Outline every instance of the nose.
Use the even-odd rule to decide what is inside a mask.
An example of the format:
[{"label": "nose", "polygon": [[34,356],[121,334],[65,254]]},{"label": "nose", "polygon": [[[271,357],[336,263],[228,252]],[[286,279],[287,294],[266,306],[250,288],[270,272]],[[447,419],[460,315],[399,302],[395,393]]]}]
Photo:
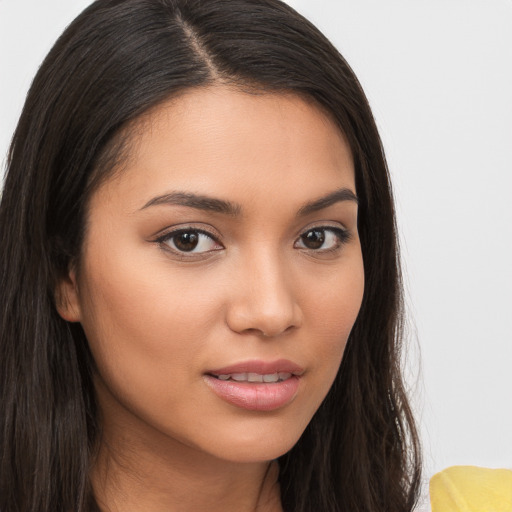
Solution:
[{"label": "nose", "polygon": [[252,253],[232,275],[232,291],[226,319],[230,329],[238,333],[251,333],[265,337],[275,337],[302,325],[302,312],[295,291],[297,283],[293,283],[293,277],[287,269],[287,265],[277,255]]}]

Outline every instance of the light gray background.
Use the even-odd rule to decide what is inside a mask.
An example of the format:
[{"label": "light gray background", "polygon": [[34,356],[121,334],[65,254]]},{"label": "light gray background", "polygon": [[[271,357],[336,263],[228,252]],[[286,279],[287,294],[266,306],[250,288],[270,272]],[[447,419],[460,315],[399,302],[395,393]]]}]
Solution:
[{"label": "light gray background", "polygon": [[[469,464],[512,468],[512,0],[289,0],[290,4],[316,23],[343,53],[359,77],[371,103],[385,146],[395,187],[410,318],[408,374],[425,449],[426,477],[451,464]],[[70,20],[91,2],[84,0],[0,0],[0,153],[3,158],[32,77],[45,54]]]}]

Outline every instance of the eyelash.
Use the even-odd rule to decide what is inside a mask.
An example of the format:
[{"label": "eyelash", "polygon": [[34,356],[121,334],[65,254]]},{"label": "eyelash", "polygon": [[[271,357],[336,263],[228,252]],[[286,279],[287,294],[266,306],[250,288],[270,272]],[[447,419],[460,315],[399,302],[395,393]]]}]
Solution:
[{"label": "eyelash", "polygon": [[[170,251],[184,259],[196,257],[221,250],[223,247],[215,235],[205,230],[192,227],[184,227],[168,232],[162,235],[155,240],[163,249]],[[319,255],[332,253],[337,251],[350,240],[351,236],[349,231],[340,227],[328,226],[314,226],[302,232],[294,243],[294,247],[312,253]],[[190,251],[181,250],[176,247],[175,237],[187,234],[199,235],[198,245],[201,243],[201,236],[209,238],[211,242],[216,244],[220,247],[213,249],[195,252],[197,245],[193,247]],[[304,245],[304,237],[309,234],[316,232],[323,232],[324,238],[321,244],[325,243],[326,233],[331,233],[336,238],[334,246],[326,249],[316,248],[310,248]],[[302,243],[304,247],[297,247],[298,243]],[[174,244],[174,248],[170,246],[170,242]]]},{"label": "eyelash", "polygon": [[[185,258],[213,252],[223,248],[216,236],[209,232],[204,230],[192,227],[187,227],[181,228],[166,233],[155,240],[161,247],[178,255],[183,258]],[[211,242],[219,245],[219,249],[213,249],[206,251],[198,252],[194,252],[195,247],[193,247],[191,251],[180,250],[175,244],[174,239],[180,235],[184,235],[187,234],[192,234],[199,235],[199,238],[206,237],[211,240]],[[170,242],[173,242],[174,248],[170,246]],[[198,243],[201,243],[200,239]]]},{"label": "eyelash", "polygon": [[316,226],[307,229],[302,233],[294,244],[294,248],[298,242],[302,240],[303,242],[305,236],[310,233],[317,232],[323,232],[324,236],[324,241],[326,237],[326,233],[330,233],[334,235],[335,239],[335,246],[327,249],[313,249],[306,247],[301,248],[308,251],[312,251],[313,253],[326,254],[338,251],[340,248],[350,240],[351,236],[348,230],[339,227],[327,226]]}]

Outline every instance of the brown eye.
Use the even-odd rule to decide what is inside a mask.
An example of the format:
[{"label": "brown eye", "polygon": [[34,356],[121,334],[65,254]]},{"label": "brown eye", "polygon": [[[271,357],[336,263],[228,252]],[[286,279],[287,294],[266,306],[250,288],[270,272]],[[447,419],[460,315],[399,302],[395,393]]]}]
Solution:
[{"label": "brown eye", "polygon": [[193,229],[182,229],[172,232],[171,232],[158,239],[158,243],[167,245],[169,249],[179,253],[191,253],[196,254],[205,253],[221,249],[222,247],[212,236],[205,232]]},{"label": "brown eye", "polygon": [[305,247],[309,249],[320,249],[325,241],[325,231],[321,229],[314,229],[308,231],[301,236],[302,241]]},{"label": "brown eye", "polygon": [[193,251],[197,246],[199,242],[199,234],[195,232],[183,232],[174,236],[173,239],[174,245],[177,249],[181,251],[188,252]]},{"label": "brown eye", "polygon": [[312,251],[320,252],[332,251],[341,248],[343,244],[349,240],[350,236],[349,232],[344,229],[336,227],[315,227],[304,232],[295,243],[295,248],[306,249]]}]

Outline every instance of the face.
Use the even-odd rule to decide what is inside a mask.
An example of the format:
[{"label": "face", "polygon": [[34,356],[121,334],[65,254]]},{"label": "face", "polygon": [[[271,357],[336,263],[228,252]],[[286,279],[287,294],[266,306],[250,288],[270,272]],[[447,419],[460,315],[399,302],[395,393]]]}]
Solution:
[{"label": "face", "polygon": [[148,438],[193,452],[233,461],[259,461],[273,459],[292,448],[328,392],[338,370],[346,342],[360,307],[363,291],[363,264],[357,229],[357,210],[353,161],[346,140],[329,117],[316,106],[296,96],[280,94],[252,95],[223,87],[192,90],[153,110],[136,128],[126,166],[93,194],[89,204],[88,223],[79,271],[73,271],[60,285],[62,317],[82,324],[98,369],[96,384],[103,422],[126,426]]}]

